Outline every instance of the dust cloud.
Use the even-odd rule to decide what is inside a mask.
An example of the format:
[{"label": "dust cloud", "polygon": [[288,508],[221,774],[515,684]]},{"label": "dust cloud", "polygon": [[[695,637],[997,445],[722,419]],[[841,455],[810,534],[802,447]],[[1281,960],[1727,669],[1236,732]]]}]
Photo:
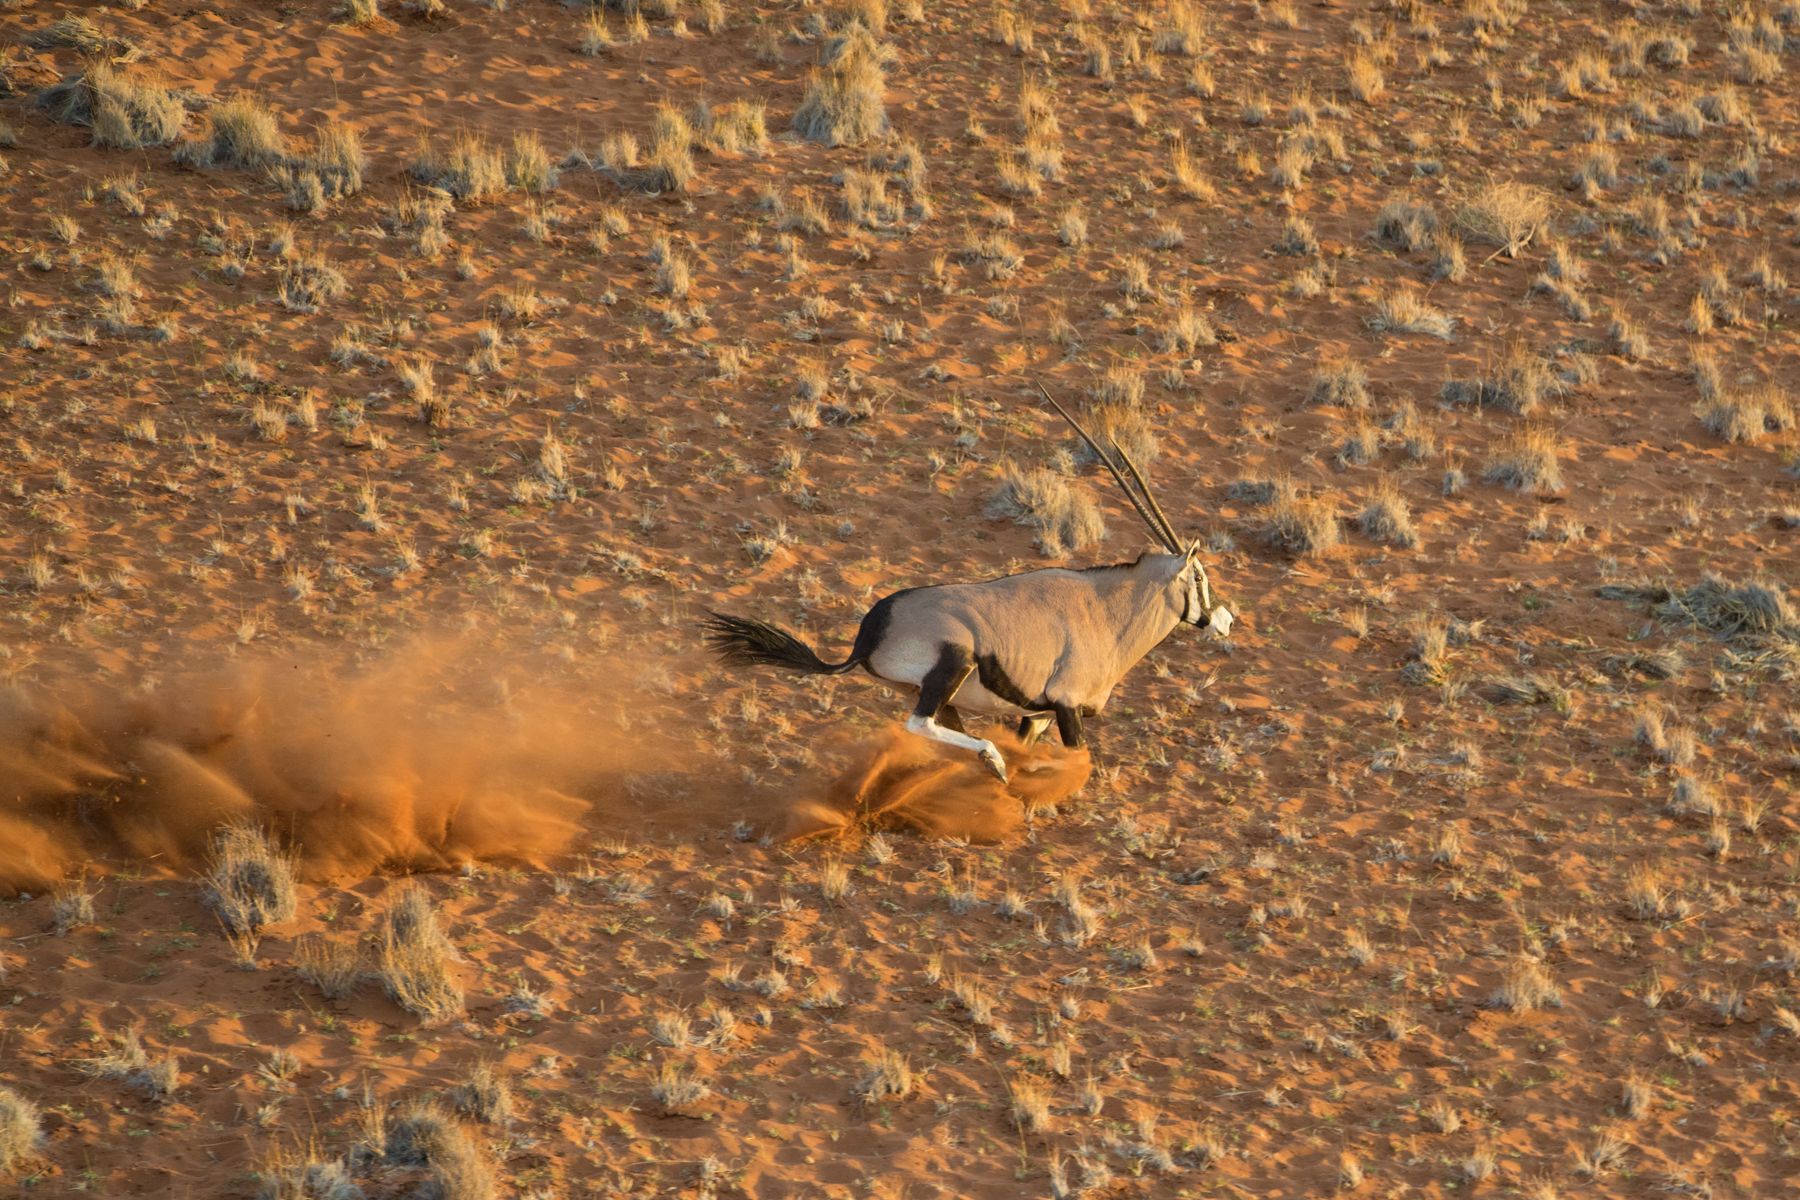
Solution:
[{"label": "dust cloud", "polygon": [[610,679],[604,693],[526,676],[528,668],[485,661],[465,640],[417,643],[370,666],[350,668],[322,652],[298,652],[168,677],[152,690],[131,691],[68,679],[0,692],[0,892],[44,889],[91,863],[130,861],[179,869],[197,862],[219,825],[242,818],[264,826],[290,846],[307,878],[335,881],[381,871],[440,870],[483,858],[539,863],[568,848],[601,803],[621,805],[627,776],[670,757],[667,733],[635,716],[628,682]]},{"label": "dust cloud", "polygon": [[775,835],[785,840],[841,836],[862,829],[900,830],[930,837],[951,837],[986,843],[1002,841],[1017,830],[1032,810],[1057,806],[1080,790],[1092,775],[1092,762],[1087,750],[1069,751],[1043,741],[1030,747],[1003,729],[987,732],[1008,764],[1008,781],[1002,785],[974,755],[942,746],[895,727],[850,752],[851,765],[818,797],[794,801],[776,824]]},{"label": "dust cloud", "polygon": [[668,678],[707,679],[716,667],[590,664],[603,686],[563,681],[485,643],[462,639],[421,640],[358,666],[317,647],[173,672],[142,688],[96,683],[76,672],[0,691],[0,894],[44,891],[75,875],[131,866],[182,873],[200,865],[214,831],[230,821],[249,821],[271,832],[294,853],[303,878],[343,883],[377,873],[448,870],[479,860],[546,865],[598,834],[663,834],[692,840],[734,826],[781,840],[816,838],[876,828],[994,843],[1017,831],[1031,809],[1059,804],[1084,786],[1092,770],[1088,756],[1045,744],[1028,748],[1003,730],[993,735],[1010,765],[1011,781],[1003,786],[971,755],[936,745],[896,727],[875,735],[830,735],[818,777],[786,776],[747,790],[728,750],[713,759],[695,750],[720,743],[700,727],[701,716],[667,694]]}]

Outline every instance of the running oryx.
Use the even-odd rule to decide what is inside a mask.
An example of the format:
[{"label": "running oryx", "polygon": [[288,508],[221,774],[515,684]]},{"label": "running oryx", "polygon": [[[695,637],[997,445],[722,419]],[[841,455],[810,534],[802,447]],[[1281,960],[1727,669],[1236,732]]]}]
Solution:
[{"label": "running oryx", "polygon": [[707,624],[709,643],[727,663],[770,665],[810,674],[844,674],[859,666],[881,680],[919,693],[907,730],[975,754],[1004,782],[1006,765],[993,743],[966,733],[958,708],[998,714],[1022,713],[1018,733],[1031,745],[1054,719],[1065,747],[1083,746],[1082,718],[1100,713],[1123,676],[1182,622],[1228,635],[1234,615],[1214,599],[1197,541],[1181,542],[1129,454],[1110,436],[1111,455],[1040,385],[1039,390],[1103,463],[1167,553],[1144,553],[1132,562],[1083,569],[1047,568],[975,583],[933,585],[902,590],[880,600],[864,616],[848,659],[832,665],[788,632],[762,622],[714,613]]}]

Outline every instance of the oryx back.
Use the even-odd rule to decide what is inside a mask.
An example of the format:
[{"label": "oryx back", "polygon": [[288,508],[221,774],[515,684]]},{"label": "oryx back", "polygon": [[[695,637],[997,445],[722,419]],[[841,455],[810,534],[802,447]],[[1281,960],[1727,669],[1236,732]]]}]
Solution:
[{"label": "oryx back", "polygon": [[903,687],[917,686],[950,646],[971,651],[977,670],[954,696],[957,707],[989,713],[1050,711],[1057,703],[1096,712],[1103,705],[1118,675],[1114,637],[1104,593],[1104,573],[1118,568],[1083,571],[1053,568],[981,582],[919,588],[888,598],[884,632],[865,664],[873,675]]}]

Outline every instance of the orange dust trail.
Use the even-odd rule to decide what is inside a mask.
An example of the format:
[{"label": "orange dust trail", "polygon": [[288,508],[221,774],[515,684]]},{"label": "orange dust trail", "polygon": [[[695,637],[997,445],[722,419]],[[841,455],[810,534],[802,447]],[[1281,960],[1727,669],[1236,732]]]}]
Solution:
[{"label": "orange dust trail", "polygon": [[514,676],[523,669],[472,658],[467,641],[422,641],[371,666],[347,671],[325,653],[305,650],[217,669],[198,668],[134,695],[88,683],[48,683],[0,694],[0,892],[46,889],[75,870],[122,860],[179,868],[198,861],[214,829],[230,819],[250,819],[277,834],[294,849],[308,878],[341,879],[382,871],[443,870],[482,858],[538,863],[568,848],[602,809],[625,808],[626,776],[669,761],[670,738],[634,719],[629,689],[610,680],[602,707],[591,689]]},{"label": "orange dust trail", "polygon": [[1072,752],[1045,742],[1027,748],[1012,734],[1000,730],[989,734],[1008,763],[1009,780],[1002,785],[974,755],[939,745],[895,727],[854,751],[852,765],[818,798],[793,802],[778,822],[777,836],[785,840],[838,836],[858,828],[908,831],[931,837],[956,837],[984,843],[1000,842],[1017,830],[1032,809],[1058,805],[1084,787],[1092,772],[1091,756],[1084,750]]}]

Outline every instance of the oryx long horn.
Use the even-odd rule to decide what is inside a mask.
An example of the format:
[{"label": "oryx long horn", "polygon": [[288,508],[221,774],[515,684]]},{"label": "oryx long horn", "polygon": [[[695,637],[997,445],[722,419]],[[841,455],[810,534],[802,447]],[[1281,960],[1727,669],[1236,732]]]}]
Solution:
[{"label": "oryx long horn", "polygon": [[1106,452],[1095,440],[1047,390],[1041,383],[1034,381],[1036,387],[1062,418],[1070,425],[1092,450],[1096,456],[1107,468],[1149,529],[1166,547],[1171,553],[1180,554],[1183,550],[1157,522],[1133,490],[1130,484]]},{"label": "oryx long horn", "polygon": [[1142,473],[1128,453],[1119,443],[1115,437],[1109,434],[1109,443],[1123,462],[1158,522],[1164,537],[1178,554],[1184,549],[1171,524],[1150,489]]}]

